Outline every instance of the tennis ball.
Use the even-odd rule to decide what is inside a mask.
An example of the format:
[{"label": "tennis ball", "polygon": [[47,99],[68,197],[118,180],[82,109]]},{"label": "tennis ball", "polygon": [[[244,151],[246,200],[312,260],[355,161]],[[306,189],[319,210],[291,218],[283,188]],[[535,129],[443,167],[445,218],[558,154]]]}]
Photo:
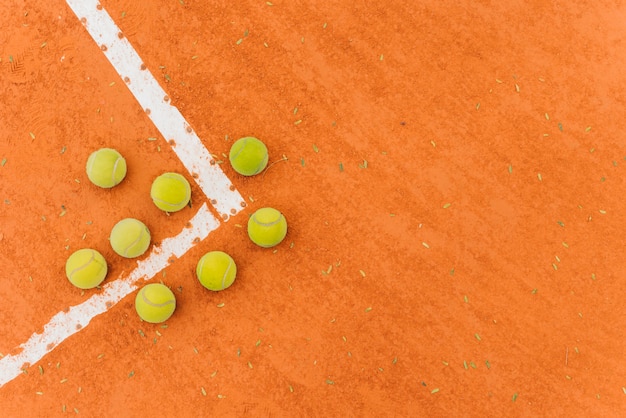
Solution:
[{"label": "tennis ball", "polygon": [[97,250],[85,248],[76,251],[66,260],[66,274],[70,282],[75,286],[82,289],[90,289],[96,287],[105,279],[107,272],[107,264],[103,256]]},{"label": "tennis ball", "polygon": [[114,251],[119,255],[126,258],[133,258],[138,257],[145,253],[150,244],[151,237],[150,232],[144,223],[134,218],[127,218],[118,222],[113,228],[110,235],[110,243]]},{"label": "tennis ball", "polygon": [[159,209],[168,212],[175,212],[184,208],[189,202],[191,194],[191,188],[189,183],[181,174],[168,172],[161,175],[153,181],[151,189],[151,196],[154,203]]},{"label": "tennis ball", "polygon": [[287,231],[287,223],[285,218],[281,212],[273,208],[260,208],[249,218],[248,225],[248,234],[251,240],[259,246],[267,248],[276,246],[285,238]]},{"label": "tennis ball", "polygon": [[237,268],[235,263],[231,256],[224,252],[220,251],[211,251],[202,256],[197,265],[196,272],[197,277],[201,284],[206,288],[213,291],[218,291],[223,290],[232,285],[236,277]]},{"label": "tennis ball", "polygon": [[165,321],[171,317],[175,310],[176,306],[176,301],[174,293],[165,285],[158,283],[153,283],[144,286],[138,293],[135,299],[135,307],[136,311],[142,320],[151,323],[160,323]]},{"label": "tennis ball", "polygon": [[229,155],[229,159],[234,170],[238,173],[247,176],[255,175],[264,170],[268,162],[268,150],[264,143],[258,139],[253,137],[245,137],[236,141],[231,147]]},{"label": "tennis ball", "polygon": [[87,160],[86,168],[87,176],[92,183],[103,188],[112,188],[121,182],[125,177],[127,170],[126,162],[119,152],[114,149],[108,148],[102,148],[92,153]]}]

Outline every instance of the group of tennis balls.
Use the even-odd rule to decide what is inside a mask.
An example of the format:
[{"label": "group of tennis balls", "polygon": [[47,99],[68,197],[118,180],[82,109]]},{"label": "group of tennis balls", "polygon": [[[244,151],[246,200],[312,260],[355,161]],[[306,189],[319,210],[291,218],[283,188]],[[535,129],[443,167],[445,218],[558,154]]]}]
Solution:
[{"label": "group of tennis balls", "polygon": [[[66,274],[70,282],[75,286],[82,289],[90,289],[99,286],[104,280],[107,274],[107,263],[101,253],[92,248],[83,248],[74,252],[66,261]],[[112,249],[120,256],[126,258],[135,258],[141,256],[148,250],[151,240],[150,231],[144,223],[135,218],[126,218],[121,220],[112,228],[109,239]],[[168,287],[160,283],[153,283],[142,286],[135,299],[135,307],[140,319],[152,323],[161,323],[170,318],[176,307],[175,295]],[[227,288],[233,284],[238,269],[231,255],[221,251],[210,251],[200,258],[196,267],[196,277],[204,287],[212,291],[219,291]],[[168,214],[179,211],[189,204],[191,197],[191,187],[185,177],[177,173],[167,172],[157,177],[152,183],[150,195],[154,204]],[[109,148],[102,148],[92,153],[87,160],[86,168],[87,176],[93,184],[102,188],[109,189],[117,185],[125,178],[127,170],[126,161],[117,150]],[[260,208],[250,217],[248,223],[248,237],[259,246],[267,248],[276,246],[285,238],[287,231],[287,222],[282,213],[272,208]],[[263,142],[253,137],[245,137],[235,141],[230,150],[229,159],[234,171],[245,176],[252,176],[261,173],[268,165],[268,150]]]}]

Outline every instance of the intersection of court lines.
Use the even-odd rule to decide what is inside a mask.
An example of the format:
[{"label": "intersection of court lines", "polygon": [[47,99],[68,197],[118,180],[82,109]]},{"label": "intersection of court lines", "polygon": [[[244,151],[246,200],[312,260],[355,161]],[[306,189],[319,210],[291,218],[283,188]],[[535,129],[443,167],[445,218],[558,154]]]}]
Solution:
[{"label": "intersection of court lines", "polygon": [[[131,90],[148,115],[156,125],[162,135],[171,138],[168,142],[203,192],[211,196],[210,203],[215,206],[220,216],[225,220],[236,214],[245,207],[243,199],[222,172],[177,109],[171,106],[164,92],[145,67],[130,45],[120,34],[106,13],[96,1],[92,3],[93,9],[85,13],[84,3],[68,1],[94,39],[98,42],[98,37],[108,39],[108,45],[100,42],[100,47],[126,84],[141,87]],[[108,309],[135,288],[134,282],[141,279],[148,280],[166,266],[170,254],[180,258],[195,242],[205,238],[213,230],[219,227],[219,223],[204,204],[190,222],[191,233],[184,230],[177,237],[162,240],[162,248],[153,251],[146,259],[139,262],[139,266],[125,278],[104,286],[104,292],[93,296],[79,306],[75,306],[67,312],[60,312],[45,326],[43,332],[36,332],[13,353],[2,358],[0,386],[16,377],[21,367],[37,361],[65,339],[89,323],[92,317]],[[94,31],[90,26],[97,19],[105,23]],[[92,309],[93,305],[98,305],[99,309]],[[112,36],[106,38],[106,31]]]}]

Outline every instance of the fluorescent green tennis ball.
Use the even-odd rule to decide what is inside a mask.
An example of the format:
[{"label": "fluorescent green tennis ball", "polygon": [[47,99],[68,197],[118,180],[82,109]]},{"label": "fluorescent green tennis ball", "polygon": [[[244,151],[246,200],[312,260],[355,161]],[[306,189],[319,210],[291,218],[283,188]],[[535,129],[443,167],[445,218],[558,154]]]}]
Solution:
[{"label": "fluorescent green tennis ball", "polygon": [[96,287],[105,279],[107,272],[107,264],[103,256],[97,250],[84,248],[76,251],[66,260],[66,274],[70,282],[75,286],[82,289],[90,289]]},{"label": "fluorescent green tennis ball", "polygon": [[159,209],[168,212],[175,212],[184,208],[189,202],[191,194],[191,188],[189,182],[181,175],[177,173],[164,173],[155,179],[152,184],[151,191],[151,196],[154,203]]},{"label": "fluorescent green tennis ball", "polygon": [[287,231],[287,223],[285,218],[281,212],[273,208],[260,208],[250,218],[248,222],[248,234],[251,240],[259,246],[267,248],[276,246],[285,238]]},{"label": "fluorescent green tennis ball", "polygon": [[126,258],[133,258],[138,257],[145,253],[150,244],[151,237],[150,232],[145,224],[138,220],[133,218],[127,218],[118,222],[113,228],[110,235],[110,243],[114,251],[119,255]]},{"label": "fluorescent green tennis ball", "polygon": [[231,147],[229,155],[229,159],[234,170],[238,173],[247,176],[255,175],[264,170],[268,162],[268,150],[264,143],[258,139],[253,137],[245,137],[236,141]]},{"label": "fluorescent green tennis ball", "polygon": [[103,188],[112,188],[121,182],[125,177],[127,170],[126,162],[119,152],[114,149],[108,148],[102,148],[92,153],[87,160],[86,170],[89,180],[94,184]]},{"label": "fluorescent green tennis ball", "polygon": [[160,323],[165,321],[171,317],[175,310],[176,306],[176,301],[174,293],[165,285],[158,283],[153,283],[144,286],[138,293],[135,299],[135,307],[136,311],[142,320],[152,323]]},{"label": "fluorescent green tennis ball", "polygon": [[214,291],[219,291],[227,288],[232,285],[236,277],[237,269],[236,265],[231,256],[224,252],[220,251],[213,251],[205,254],[199,261],[197,265],[196,272],[197,277],[201,284],[208,289]]}]

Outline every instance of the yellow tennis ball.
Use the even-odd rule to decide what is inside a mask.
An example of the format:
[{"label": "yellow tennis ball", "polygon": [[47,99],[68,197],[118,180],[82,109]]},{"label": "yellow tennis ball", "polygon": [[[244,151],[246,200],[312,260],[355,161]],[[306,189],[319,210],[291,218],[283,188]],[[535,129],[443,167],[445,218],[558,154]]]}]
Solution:
[{"label": "yellow tennis ball", "polygon": [[268,150],[264,143],[258,139],[253,137],[245,137],[236,141],[231,147],[229,155],[230,162],[233,168],[238,173],[247,176],[255,175],[264,170],[268,162]]},{"label": "yellow tennis ball", "polygon": [[276,246],[285,238],[287,231],[287,223],[283,214],[274,208],[260,208],[249,218],[248,225],[248,234],[250,238],[256,245],[267,248]]},{"label": "yellow tennis ball", "polygon": [[138,293],[135,299],[135,310],[142,320],[151,323],[160,323],[165,321],[171,317],[175,310],[176,306],[176,299],[174,293],[165,285],[158,283],[153,283],[144,286]]},{"label": "yellow tennis ball", "polygon": [[87,160],[86,168],[87,176],[92,183],[103,188],[112,188],[121,182],[125,177],[127,170],[126,161],[117,150],[109,148],[102,148],[92,153]]},{"label": "yellow tennis ball", "polygon": [[82,289],[90,289],[96,287],[105,279],[107,272],[107,264],[103,256],[97,250],[85,248],[76,251],[66,260],[66,274],[70,282],[75,286]]},{"label": "yellow tennis ball", "polygon": [[110,235],[110,243],[114,251],[119,255],[126,258],[133,258],[138,257],[145,253],[150,244],[151,237],[150,232],[146,225],[137,219],[131,218],[127,218],[118,222],[113,228]]},{"label": "yellow tennis ball", "polygon": [[189,183],[181,174],[168,172],[161,175],[153,181],[151,189],[151,196],[154,203],[159,209],[168,212],[175,212],[184,208],[189,202],[191,195],[191,188]]},{"label": "yellow tennis ball", "polygon": [[197,265],[196,272],[197,277],[201,284],[208,289],[214,291],[219,291],[227,288],[232,285],[236,278],[237,268],[235,263],[231,256],[224,252],[220,251],[213,251],[205,254],[199,261]]}]

